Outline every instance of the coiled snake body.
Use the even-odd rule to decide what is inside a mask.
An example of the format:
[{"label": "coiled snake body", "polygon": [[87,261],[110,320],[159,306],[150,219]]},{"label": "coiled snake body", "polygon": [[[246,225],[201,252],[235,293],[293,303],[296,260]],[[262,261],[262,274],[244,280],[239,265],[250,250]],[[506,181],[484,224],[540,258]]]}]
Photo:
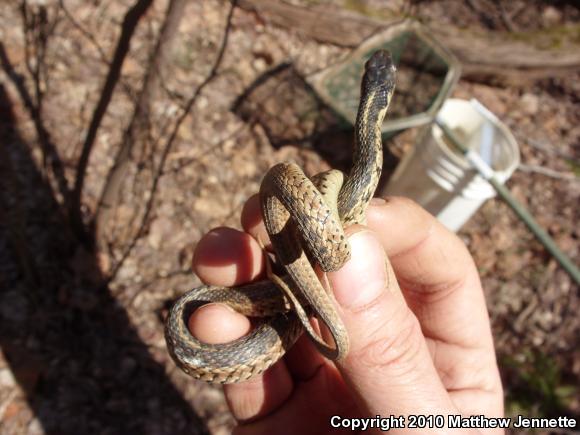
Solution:
[{"label": "coiled snake body", "polygon": [[[271,280],[233,288],[210,286],[201,286],[186,293],[174,304],[167,319],[165,333],[168,350],[178,366],[194,378],[215,383],[231,383],[245,380],[264,371],[277,361],[305,330],[320,352],[329,359],[342,359],[348,352],[348,335],[336,311],[332,295],[323,288],[308,258],[318,263],[324,272],[338,270],[350,257],[350,248],[343,231],[343,226],[365,222],[365,210],[376,189],[382,169],[381,125],[394,91],[395,69],[388,51],[379,50],[367,61],[361,87],[361,97],[355,128],[355,147],[351,172],[346,178],[341,171],[333,170],[318,174],[309,180],[298,166],[288,163],[278,164],[269,170],[260,186],[260,198],[265,226],[272,242],[278,262],[285,268],[287,275],[281,278],[269,272]],[[227,344],[208,344],[195,339],[187,328],[188,319],[195,308],[211,302],[224,302],[243,315],[266,318],[246,336]],[[308,315],[314,315],[327,326],[336,346],[331,347],[314,331],[308,319]]]}]

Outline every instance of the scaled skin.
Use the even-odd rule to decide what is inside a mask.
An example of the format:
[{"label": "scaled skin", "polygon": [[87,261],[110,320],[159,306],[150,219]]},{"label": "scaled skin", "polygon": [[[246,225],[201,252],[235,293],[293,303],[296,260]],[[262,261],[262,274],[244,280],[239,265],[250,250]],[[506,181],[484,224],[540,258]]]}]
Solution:
[{"label": "scaled skin", "polygon": [[[346,230],[354,252],[352,258],[340,271],[328,274],[328,279],[339,305],[338,310],[348,330],[351,343],[350,356],[337,365],[322,358],[303,336],[284,358],[264,374],[246,382],[225,386],[226,398],[233,414],[239,422],[236,433],[329,433],[333,431],[329,424],[331,415],[360,417],[377,415],[448,414],[503,416],[503,393],[496,362],[488,315],[478,274],[472,259],[462,242],[417,205],[403,198],[373,200],[367,212],[368,227],[354,226]],[[264,260],[258,240],[268,247],[267,235],[261,221],[258,200],[255,195],[246,204],[241,219],[244,232],[226,228],[215,229],[198,243],[193,262],[194,270],[206,284],[233,286],[264,277]],[[190,328],[198,338],[211,343],[226,342],[244,335],[251,328],[248,319],[224,307],[214,304],[196,310],[189,322]],[[479,431],[454,429],[454,433],[477,433]],[[390,433],[405,433],[405,430],[391,430]]]}]

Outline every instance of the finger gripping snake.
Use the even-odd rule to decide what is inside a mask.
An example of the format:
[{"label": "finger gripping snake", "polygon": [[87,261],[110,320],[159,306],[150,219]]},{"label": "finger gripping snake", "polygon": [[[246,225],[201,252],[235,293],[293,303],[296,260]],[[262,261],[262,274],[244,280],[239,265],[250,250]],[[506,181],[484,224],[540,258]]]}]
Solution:
[{"label": "finger gripping snake", "polygon": [[[232,288],[213,286],[201,286],[186,293],[178,299],[171,309],[166,323],[165,334],[169,353],[180,368],[194,378],[214,383],[230,383],[243,381],[266,370],[283,356],[305,330],[319,351],[328,359],[339,360],[346,356],[349,347],[348,334],[336,310],[334,298],[321,284],[312,266],[315,261],[324,272],[338,270],[350,257],[350,247],[343,230],[348,225],[366,222],[365,210],[376,189],[382,169],[382,153],[381,126],[394,91],[395,81],[395,68],[389,53],[380,49],[366,62],[361,87],[361,96],[355,128],[355,143],[352,168],[348,176],[337,170],[331,170],[308,178],[297,165],[290,163],[275,164],[266,174],[260,188],[260,200],[264,222],[278,260],[287,273],[282,278],[268,271],[270,280]],[[227,344],[208,344],[196,339],[189,331],[187,326],[189,317],[196,308],[211,302],[223,302],[242,314],[263,319],[249,334]],[[312,327],[308,318],[313,315],[327,326],[335,345],[330,347]]]}]

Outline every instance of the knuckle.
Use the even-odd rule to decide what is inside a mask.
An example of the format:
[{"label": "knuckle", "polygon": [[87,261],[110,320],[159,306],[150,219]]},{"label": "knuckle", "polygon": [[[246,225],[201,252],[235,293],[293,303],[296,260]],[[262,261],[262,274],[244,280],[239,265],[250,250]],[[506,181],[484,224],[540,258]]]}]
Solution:
[{"label": "knuckle", "polygon": [[424,340],[419,322],[413,313],[408,309],[406,314],[401,320],[400,324],[393,328],[387,328],[393,330],[393,334],[385,334],[384,329],[378,333],[379,337],[371,340],[353,353],[353,359],[368,368],[375,370],[387,371],[392,375],[404,376],[416,370],[421,360],[419,357],[424,344]]}]

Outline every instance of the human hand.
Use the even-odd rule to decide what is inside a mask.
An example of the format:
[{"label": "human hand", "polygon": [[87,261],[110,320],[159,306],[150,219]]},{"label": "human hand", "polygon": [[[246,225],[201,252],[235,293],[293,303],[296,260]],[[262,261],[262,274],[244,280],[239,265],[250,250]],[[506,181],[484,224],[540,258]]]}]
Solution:
[{"label": "human hand", "polygon": [[[503,417],[503,397],[485,300],[476,267],[464,244],[430,215],[415,204],[402,198],[374,199],[367,210],[367,227],[357,225],[347,229],[353,257],[338,271],[327,274],[337,303],[337,309],[349,334],[351,351],[344,360],[334,363],[323,358],[305,336],[270,370],[244,383],[226,385],[224,389],[230,409],[239,423],[235,433],[332,433],[331,417],[352,418],[422,415],[443,415],[446,423],[448,415]],[[205,235],[197,246],[192,268],[206,284],[232,286],[239,285],[265,277],[265,259],[257,239],[268,245],[268,238],[261,218],[258,197],[254,196],[247,203],[242,213],[243,232],[227,228],[218,228]],[[228,342],[246,334],[251,327],[248,319],[223,305],[211,304],[197,309],[190,318],[189,327],[196,338],[209,343]],[[447,430],[422,428],[421,434]],[[401,433],[410,429],[391,429],[390,433]]]}]

